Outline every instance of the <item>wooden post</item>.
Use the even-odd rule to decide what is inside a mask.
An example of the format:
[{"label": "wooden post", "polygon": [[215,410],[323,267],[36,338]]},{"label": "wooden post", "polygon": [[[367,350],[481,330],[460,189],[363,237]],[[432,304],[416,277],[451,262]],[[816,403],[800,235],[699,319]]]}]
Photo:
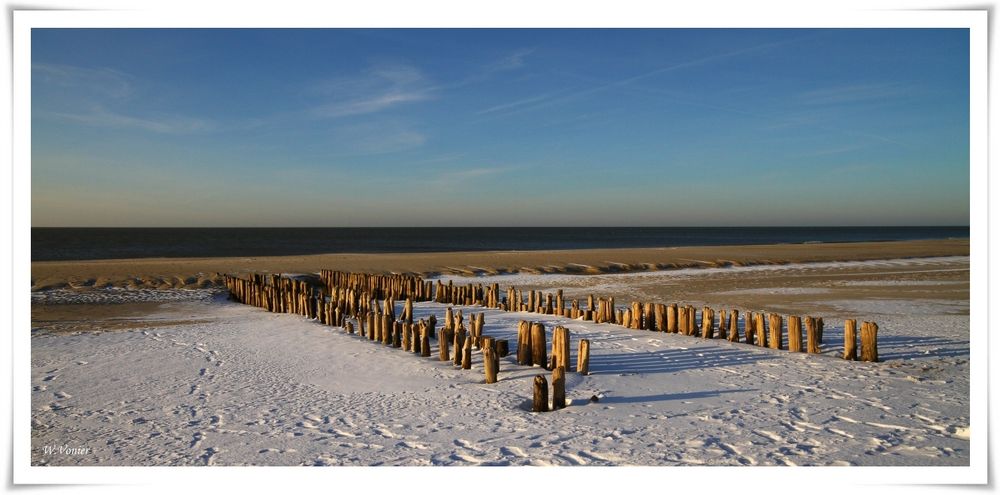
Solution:
[{"label": "wooden post", "polygon": [[454,340],[454,366],[461,366],[462,354],[466,339],[466,329],[463,324],[455,327]]},{"label": "wooden post", "polygon": [[523,320],[519,322],[518,330],[517,353],[517,363],[520,365],[532,366],[531,333],[531,323]]},{"label": "wooden post", "polygon": [[790,315],[788,318],[788,328],[789,350],[791,352],[803,352],[802,344],[802,340],[801,317],[794,315]]},{"label": "wooden post", "polygon": [[409,352],[412,350],[410,325],[407,323],[403,323],[401,344],[403,349]]},{"label": "wooden post", "polygon": [[687,323],[688,317],[687,310],[687,306],[682,306],[677,309],[677,332],[683,335],[687,335]]},{"label": "wooden post", "polygon": [[354,334],[355,332],[354,326],[352,322],[348,321],[346,324],[346,329],[350,334]]},{"label": "wooden post", "polygon": [[565,390],[565,368],[561,366],[557,366],[553,371],[553,410],[561,409],[566,407]]},{"label": "wooden post", "polygon": [[728,340],[731,342],[739,342],[738,322],[739,320],[739,311],[735,309],[730,311],[729,320],[729,330]]},{"label": "wooden post", "polygon": [[498,364],[494,349],[490,346],[483,346],[483,353],[485,380],[487,384],[495,383],[497,380],[497,366]]},{"label": "wooden post", "polygon": [[429,326],[422,324],[420,328],[421,335],[420,338],[420,352],[422,357],[429,357],[430,355],[429,332],[430,334]]},{"label": "wooden post", "polygon": [[755,314],[754,326],[756,331],[757,345],[761,347],[768,347],[768,342],[767,335],[764,322],[764,314],[762,313]]},{"label": "wooden post", "polygon": [[678,309],[677,304],[670,304],[667,309],[667,333],[678,333],[678,316],[677,318]]},{"label": "wooden post", "polygon": [[394,323],[390,315],[386,313],[383,313],[381,318],[382,322],[382,336],[383,338],[382,343],[387,346],[392,345],[393,341],[393,331]]},{"label": "wooden post", "polygon": [[545,330],[543,324],[539,322],[533,322],[531,325],[531,340],[532,362],[545,368],[547,361],[546,354],[547,342]]},{"label": "wooden post", "polygon": [[461,367],[466,370],[471,369],[472,349],[472,339],[467,339],[462,349],[462,354]]},{"label": "wooden post", "polygon": [[665,304],[658,303],[655,305],[654,314],[655,330],[659,332],[663,332],[667,331],[667,310]]},{"label": "wooden post", "polygon": [[772,313],[768,315],[770,335],[770,347],[774,349],[783,349],[783,338],[782,333],[783,319],[780,314]]},{"label": "wooden post", "polygon": [[449,346],[450,340],[445,329],[442,329],[441,334],[438,339],[439,349],[439,361],[449,361],[450,359]]},{"label": "wooden post", "polygon": [[823,337],[824,322],[822,317],[818,317],[816,322],[817,328],[817,343],[822,347]]},{"label": "wooden post", "polygon": [[702,330],[701,334],[702,338],[710,339],[714,338],[714,310],[705,306],[702,311]]},{"label": "wooden post", "polygon": [[584,375],[589,375],[589,359],[590,343],[588,339],[580,339],[577,364],[577,373]]},{"label": "wooden post", "polygon": [[407,323],[412,324],[413,322],[413,302],[411,298],[407,297],[405,302],[404,311],[404,318]]},{"label": "wooden post", "polygon": [[845,320],[844,341],[844,350],[843,359],[855,361],[858,360],[857,347],[857,321],[853,319]]},{"label": "wooden post", "polygon": [[878,326],[875,322],[863,322],[861,329],[861,361],[872,362],[878,362],[877,338]]},{"label": "wooden post", "polygon": [[819,353],[820,351],[815,318],[808,316],[805,319],[806,326],[807,348],[807,353]]},{"label": "wooden post", "polygon": [[454,317],[452,308],[450,305],[448,308],[447,306],[444,320],[443,329],[451,329]]},{"label": "wooden post", "polygon": [[558,325],[553,331],[553,345],[552,352],[554,360],[554,367],[562,367],[566,370],[569,366],[570,356],[570,341],[569,332],[567,328]]},{"label": "wooden post", "polygon": [[533,382],[533,401],[532,412],[548,412],[548,386],[547,381],[544,375],[536,375]]}]

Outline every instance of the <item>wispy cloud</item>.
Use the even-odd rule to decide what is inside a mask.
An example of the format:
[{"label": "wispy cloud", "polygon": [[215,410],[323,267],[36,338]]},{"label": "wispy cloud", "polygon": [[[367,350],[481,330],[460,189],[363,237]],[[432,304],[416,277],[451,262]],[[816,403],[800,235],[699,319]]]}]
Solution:
[{"label": "wispy cloud", "polygon": [[372,67],[358,76],[330,79],[314,86],[313,93],[319,94],[325,101],[316,105],[310,110],[310,114],[317,118],[336,118],[369,114],[384,111],[404,104],[427,100],[434,97],[434,89],[422,72],[415,67],[404,65],[384,65]]},{"label": "wispy cloud", "polygon": [[629,77],[610,81],[603,82],[568,93],[548,98],[541,98],[529,104],[522,104],[510,109],[501,115],[511,115],[540,109],[563,103],[611,89],[625,87],[644,79],[663,74],[688,68],[695,67],[753,52],[763,51],[792,42],[796,40],[782,40],[742,48],[686,61],[665,66]]},{"label": "wispy cloud", "polygon": [[155,117],[139,117],[119,113],[109,110],[98,105],[94,105],[88,110],[79,113],[46,111],[41,112],[42,115],[66,121],[80,123],[91,126],[118,128],[132,128],[159,133],[182,134],[216,130],[217,126],[213,122],[202,119],[167,115]]},{"label": "wispy cloud", "polygon": [[[220,130],[220,126],[214,121],[203,118],[157,112],[144,112],[138,109],[141,105],[141,100],[137,95],[141,93],[142,81],[128,73],[104,67],[92,68],[60,64],[32,63],[32,84],[37,85],[38,91],[35,101],[35,115],[88,126],[139,130],[156,133],[183,134]],[[244,127],[253,124],[246,122],[238,125]]]},{"label": "wispy cloud", "polygon": [[362,156],[395,153],[409,150],[423,146],[428,140],[427,135],[410,127],[404,122],[392,120],[384,120],[377,122],[369,122],[339,126],[333,129],[329,143],[327,147],[337,156]]},{"label": "wispy cloud", "polygon": [[108,68],[90,68],[59,64],[36,63],[32,63],[32,79],[33,83],[63,88],[72,88],[76,93],[83,92],[92,97],[100,97],[116,99],[126,99],[132,96],[134,92],[134,78],[123,72]]},{"label": "wispy cloud", "polygon": [[866,84],[846,85],[815,89],[797,94],[797,100],[801,103],[812,105],[826,105],[865,102],[873,100],[881,100],[905,96],[911,93],[912,88],[898,83],[872,83]]},{"label": "wispy cloud", "polygon": [[554,96],[553,92],[544,94],[519,100],[493,106],[476,112],[477,115],[483,115],[496,112],[508,110],[527,105],[537,102],[546,100]]},{"label": "wispy cloud", "polygon": [[487,72],[499,72],[519,69],[525,67],[526,64],[525,59],[536,50],[533,48],[523,48],[509,54],[489,65],[486,69]]}]

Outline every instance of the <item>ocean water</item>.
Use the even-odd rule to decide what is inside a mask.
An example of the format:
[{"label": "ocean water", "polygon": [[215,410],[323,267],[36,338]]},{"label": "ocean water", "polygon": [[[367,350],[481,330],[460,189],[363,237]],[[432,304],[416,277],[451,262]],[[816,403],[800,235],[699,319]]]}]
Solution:
[{"label": "ocean water", "polygon": [[425,228],[32,228],[31,248],[33,261],[175,257],[260,256],[342,253],[433,252],[499,250],[507,251],[600,248],[663,247],[709,245],[849,242],[959,238],[969,238],[969,227],[586,227],[544,227],[522,228],[462,227],[446,228],[429,227]]}]

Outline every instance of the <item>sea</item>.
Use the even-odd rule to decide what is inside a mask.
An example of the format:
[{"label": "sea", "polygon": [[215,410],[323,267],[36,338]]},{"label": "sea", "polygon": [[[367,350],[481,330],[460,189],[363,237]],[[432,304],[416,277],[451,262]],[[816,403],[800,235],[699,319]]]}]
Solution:
[{"label": "sea", "polygon": [[314,228],[31,228],[31,261],[51,261],[175,257],[240,257],[345,253],[398,253],[476,251],[515,251],[608,248],[627,248],[722,245],[830,243],[933,239],[969,238],[969,228],[948,226],[898,227],[865,227],[528,227]]}]

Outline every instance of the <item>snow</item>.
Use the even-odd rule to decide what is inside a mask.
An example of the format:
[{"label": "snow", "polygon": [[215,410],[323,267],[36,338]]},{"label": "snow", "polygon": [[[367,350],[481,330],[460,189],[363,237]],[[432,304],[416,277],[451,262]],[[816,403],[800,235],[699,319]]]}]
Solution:
[{"label": "snow", "polygon": [[[568,408],[546,414],[527,411],[533,377],[545,370],[515,365],[513,356],[502,359],[499,383],[485,385],[480,354],[475,351],[472,371],[438,361],[436,347],[426,359],[294,315],[270,313],[215,297],[173,302],[192,322],[137,331],[33,335],[31,361],[32,463],[38,465],[407,465],[639,465],[643,466],[752,465],[962,466],[970,464],[969,317],[930,309],[923,314],[889,311],[879,320],[882,363],[846,362],[836,357],[843,328],[827,321],[825,353],[809,355],[535,314],[464,308],[464,314],[485,312],[485,334],[515,342],[517,321],[525,319],[569,328],[574,364],[579,338],[591,339],[591,375],[567,374]],[[416,318],[444,314],[444,305],[423,302],[415,306]],[[87,453],[43,453],[48,444],[88,449]]]}]

